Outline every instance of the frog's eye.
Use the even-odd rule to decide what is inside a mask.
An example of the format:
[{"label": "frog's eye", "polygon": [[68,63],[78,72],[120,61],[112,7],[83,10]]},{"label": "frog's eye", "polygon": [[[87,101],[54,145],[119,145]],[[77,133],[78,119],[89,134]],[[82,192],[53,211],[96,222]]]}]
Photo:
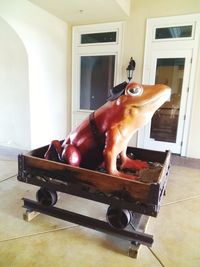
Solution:
[{"label": "frog's eye", "polygon": [[142,87],[132,87],[134,88],[129,88],[127,91],[128,94],[132,96],[136,96],[141,95],[143,91]]}]

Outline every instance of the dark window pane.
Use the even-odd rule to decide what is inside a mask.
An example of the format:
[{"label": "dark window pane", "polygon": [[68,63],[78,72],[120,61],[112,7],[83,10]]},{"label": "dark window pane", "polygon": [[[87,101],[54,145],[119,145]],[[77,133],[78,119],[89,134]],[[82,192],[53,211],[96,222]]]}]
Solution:
[{"label": "dark window pane", "polygon": [[80,91],[80,109],[95,110],[105,103],[109,93],[109,89],[113,88],[114,79],[115,59],[115,55],[106,55],[102,56],[81,56],[81,68]]},{"label": "dark window pane", "polygon": [[182,85],[184,72],[185,58],[161,58],[157,60],[156,75],[155,83],[162,83],[168,85],[172,89],[170,102],[167,102],[158,109],[154,115],[152,119],[150,137],[157,141],[171,142],[174,143],[176,142],[179,114],[181,97],[182,89]]},{"label": "dark window pane", "polygon": [[103,32],[101,33],[82,34],[81,37],[81,44],[86,44],[97,43],[101,43],[116,42],[116,32]]},{"label": "dark window pane", "polygon": [[157,39],[180,38],[191,37],[192,35],[192,25],[188,25],[186,26],[181,26],[171,27],[157,28],[156,30],[155,39]]}]

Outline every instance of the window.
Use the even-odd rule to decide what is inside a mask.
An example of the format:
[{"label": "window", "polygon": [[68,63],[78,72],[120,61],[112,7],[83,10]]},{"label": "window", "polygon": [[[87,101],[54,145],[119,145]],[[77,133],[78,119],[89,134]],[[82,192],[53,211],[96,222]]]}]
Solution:
[{"label": "window", "polygon": [[182,91],[182,86],[184,73],[185,63],[185,58],[158,58],[157,61],[155,83],[160,85],[160,83],[165,84],[172,88],[171,97],[170,102],[167,102],[161,107],[156,111],[152,119],[150,137],[157,141],[169,142],[176,143],[177,135],[180,106]]},{"label": "window", "polygon": [[178,26],[168,27],[156,28],[155,35],[155,39],[166,39],[183,38],[188,38],[192,37],[192,33],[193,25],[187,25],[183,26]]},{"label": "window", "polygon": [[81,56],[81,62],[80,93],[80,109],[91,110],[95,110],[101,106],[105,103],[109,93],[109,89],[113,87],[114,80],[115,60],[115,55],[101,55],[99,56]]},{"label": "window", "polygon": [[117,34],[117,32],[115,31],[113,32],[108,32],[94,33],[82,34],[81,37],[81,44],[88,44],[101,43],[105,43],[116,42]]}]

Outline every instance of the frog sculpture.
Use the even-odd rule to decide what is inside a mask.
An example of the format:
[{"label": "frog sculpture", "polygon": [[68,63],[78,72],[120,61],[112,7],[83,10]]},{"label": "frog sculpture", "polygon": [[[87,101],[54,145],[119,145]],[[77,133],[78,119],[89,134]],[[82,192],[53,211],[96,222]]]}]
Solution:
[{"label": "frog sculpture", "polygon": [[69,134],[63,142],[55,140],[51,143],[47,151],[44,156],[45,159],[59,161],[73,166],[82,167],[90,169],[95,169],[103,163],[106,171],[109,174],[130,179],[137,179],[137,177],[121,171],[126,168],[138,170],[148,168],[148,163],[144,161],[129,158],[126,153],[128,143],[135,132],[149,122],[157,109],[170,98],[171,90],[168,86],[160,84],[154,85],[141,85],[132,81],[128,83],[125,82],[115,87],[111,91],[111,95],[106,103],[94,112],[86,119],[74,130]]}]

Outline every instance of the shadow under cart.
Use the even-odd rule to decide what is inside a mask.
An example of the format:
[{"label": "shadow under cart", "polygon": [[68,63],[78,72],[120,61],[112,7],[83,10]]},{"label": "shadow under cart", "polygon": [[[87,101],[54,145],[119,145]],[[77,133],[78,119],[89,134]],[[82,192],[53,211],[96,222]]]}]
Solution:
[{"label": "shadow under cart", "polygon": [[[136,259],[140,245],[151,247],[153,243],[153,236],[145,233],[148,221],[151,216],[156,217],[159,213],[161,201],[166,189],[170,165],[170,161],[171,155],[169,151],[161,152],[132,147],[128,147],[127,154],[134,155],[134,158],[153,163],[159,164],[160,170],[153,179],[148,181],[148,172],[146,173],[145,182],[141,180],[131,180],[120,177],[113,176],[108,174],[78,167],[73,167],[69,165],[44,159],[44,155],[47,150],[48,145],[18,156],[18,180],[22,182],[34,185],[40,187],[36,193],[36,201],[25,198],[23,198],[24,205],[22,206],[27,210],[24,214],[24,219],[29,221],[37,215],[41,213],[105,233],[127,240],[130,244],[128,255]],[[105,221],[90,217],[64,209],[57,207],[58,197],[59,192],[76,196],[108,205],[107,211],[105,215]]]}]

